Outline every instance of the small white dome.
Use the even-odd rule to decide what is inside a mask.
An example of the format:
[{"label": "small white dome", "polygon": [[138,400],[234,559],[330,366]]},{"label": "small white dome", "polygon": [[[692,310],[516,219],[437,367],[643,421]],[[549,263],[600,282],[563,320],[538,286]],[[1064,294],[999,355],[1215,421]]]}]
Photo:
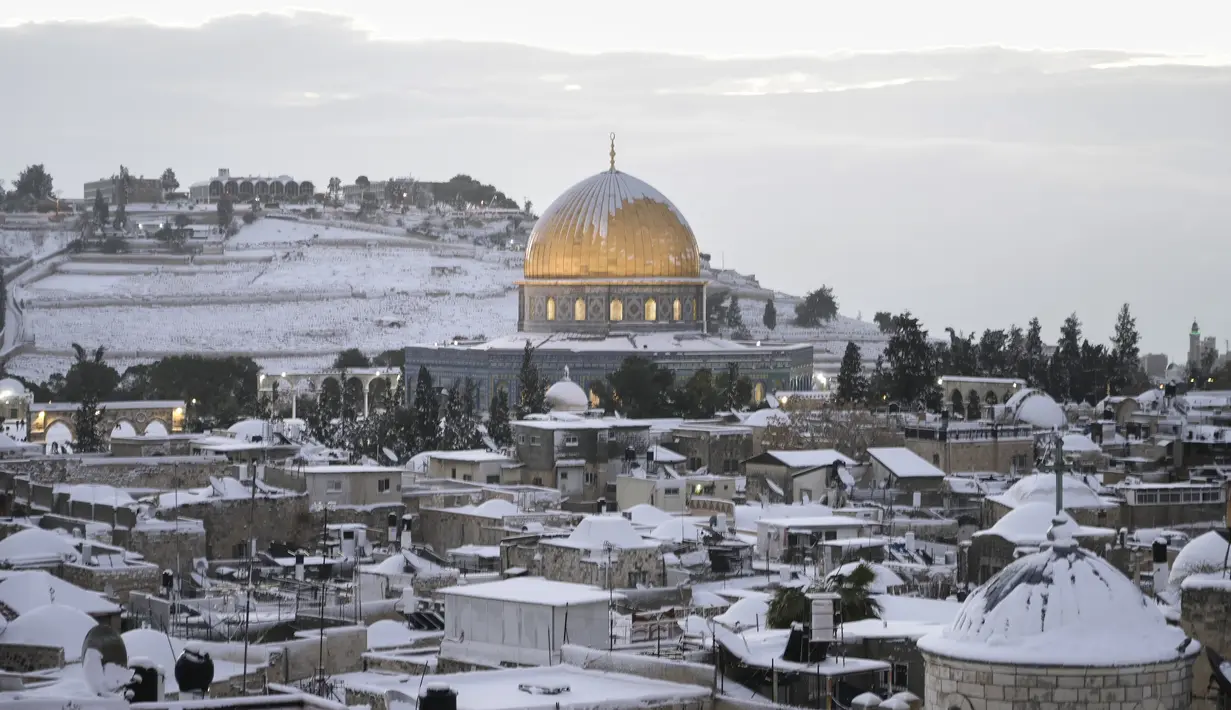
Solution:
[{"label": "small white dome", "polygon": [[563,378],[548,388],[545,394],[545,401],[550,411],[567,412],[585,412],[589,407],[589,398],[583,389],[569,378],[569,373],[567,367]]},{"label": "small white dome", "polygon": [[27,391],[24,385],[20,382],[11,378],[0,379],[0,396],[18,396],[25,395]]},{"label": "small white dome", "polygon": [[1062,408],[1045,392],[1035,389],[1022,389],[1007,400],[1004,406],[1004,410],[1015,421],[1027,424],[1039,429],[1060,429],[1067,425],[1067,418]]},{"label": "small white dome", "polygon": [[1193,574],[1217,572],[1222,574],[1231,555],[1228,543],[1218,531],[1209,531],[1189,541],[1178,553],[1172,565],[1168,582],[1169,586],[1178,590],[1182,581]]}]

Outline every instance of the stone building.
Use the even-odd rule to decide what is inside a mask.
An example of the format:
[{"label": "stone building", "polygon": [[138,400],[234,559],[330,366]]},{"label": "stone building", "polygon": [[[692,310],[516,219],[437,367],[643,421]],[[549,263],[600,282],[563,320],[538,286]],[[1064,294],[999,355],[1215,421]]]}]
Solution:
[{"label": "stone building", "polygon": [[813,349],[810,344],[742,343],[711,337],[706,333],[706,286],[696,237],[680,211],[663,195],[644,182],[615,169],[613,156],[610,169],[586,179],[566,191],[542,213],[529,239],[519,295],[518,334],[478,343],[407,347],[404,381],[408,400],[413,399],[418,369],[425,365],[437,385],[448,387],[469,377],[479,385],[479,402],[489,402],[496,388],[506,389],[512,401],[518,401],[517,378],[525,349],[530,348],[540,372],[561,372],[568,367],[574,381],[596,401],[598,388],[606,389],[606,376],[634,355],[671,369],[679,382],[704,369],[721,373],[734,363],[753,383],[753,401],[760,401],[769,391],[811,389],[813,380]]},{"label": "stone building", "polygon": [[578,516],[559,511],[539,513],[523,513],[515,503],[503,499],[493,498],[476,505],[466,505],[450,508],[419,507],[418,540],[443,557],[449,550],[465,546],[498,546],[504,540],[532,530],[538,533],[551,528],[566,532]]},{"label": "stone building", "polygon": [[[1231,582],[1223,571],[1199,573],[1190,576],[1180,583],[1181,597],[1181,612],[1180,625],[1184,632],[1201,643],[1204,648],[1225,658],[1231,655],[1231,625],[1227,621],[1231,614]],[[1220,710],[1231,704],[1231,695],[1222,691],[1220,685],[1212,676],[1214,671],[1207,653],[1203,653],[1193,665],[1193,695],[1192,710]],[[1219,535],[1212,532],[1207,535]],[[1223,541],[1224,550],[1227,544]]]},{"label": "stone building", "polygon": [[[1053,503],[1029,502],[1011,510],[989,529],[975,532],[964,552],[965,563],[959,571],[959,580],[975,586],[985,583],[1019,557],[1023,549],[1037,550],[1047,543],[1047,534],[1057,514]],[[1082,547],[1096,554],[1103,554],[1105,547],[1115,539],[1117,530],[1079,525],[1066,513],[1061,511],[1060,516],[1069,535]]]},{"label": "stone building", "polygon": [[926,663],[924,710],[994,710],[1029,707],[1081,710],[1097,707],[1117,707],[1132,710],[1182,710],[1189,707],[1193,684],[1192,665],[1199,648],[1181,629],[1169,625],[1155,602],[1108,562],[1083,549],[1066,532],[1065,520],[1057,520],[1047,549],[1019,558],[969,596],[951,626],[917,641]]},{"label": "stone building", "polygon": [[1019,391],[1026,387],[1026,381],[1016,378],[975,377],[947,375],[939,379],[939,383],[945,395],[945,402],[950,405],[952,410],[969,418],[968,405],[972,399],[976,399],[986,407],[1004,403]]},{"label": "stone building", "polygon": [[481,449],[477,450],[431,452],[427,454],[428,462],[428,475],[436,478],[497,485],[521,483],[521,466],[516,460],[502,454]]},{"label": "stone building", "polygon": [[685,457],[686,469],[694,471],[704,468],[711,474],[739,474],[740,464],[755,454],[753,431],[752,427],[701,422],[688,422],[676,427],[670,433],[672,447]]},{"label": "stone building", "polygon": [[[774,502],[801,502],[795,497],[794,476],[798,474],[832,466],[836,463],[848,468],[856,465],[855,461],[834,449],[816,449],[797,451],[766,451],[744,461],[742,465],[747,481],[746,495],[749,500],[767,499]],[[826,481],[827,487],[833,482]]]},{"label": "stone building", "polygon": [[985,422],[966,422],[943,421],[939,422],[921,422],[905,426],[903,432],[906,447],[947,474],[962,472],[988,472],[1011,473],[1029,470],[1034,460],[1034,429],[1027,425],[1005,424]]},{"label": "stone building", "polygon": [[665,583],[666,573],[663,555],[658,543],[641,537],[628,520],[620,516],[595,516],[585,517],[569,536],[540,540],[538,553],[541,559],[537,573],[549,580],[593,585],[606,589],[617,588],[662,587]]}]

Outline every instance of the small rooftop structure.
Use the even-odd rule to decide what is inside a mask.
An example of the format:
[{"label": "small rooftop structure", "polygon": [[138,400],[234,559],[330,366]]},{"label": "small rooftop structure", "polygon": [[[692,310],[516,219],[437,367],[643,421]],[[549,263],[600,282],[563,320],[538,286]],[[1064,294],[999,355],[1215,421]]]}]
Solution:
[{"label": "small rooftop structure", "polygon": [[[1035,502],[1054,503],[1056,496],[1056,475],[1049,473],[1035,473],[1021,478],[1002,494],[988,496],[987,500],[996,502],[1009,508],[1015,508],[1026,503]],[[1116,504],[1101,497],[1079,478],[1065,474],[1062,478],[1064,507],[1069,509],[1082,508],[1114,508]]]},{"label": "small rooftop structure", "polygon": [[630,521],[620,516],[591,515],[584,517],[568,537],[543,540],[541,544],[554,545],[581,549],[600,550],[609,545],[617,549],[634,549],[656,547],[658,543],[644,539],[633,527]]},{"label": "small rooftop structure", "polygon": [[944,479],[945,473],[909,449],[902,447],[873,447],[866,450],[874,462],[878,463],[885,468],[892,477],[904,479]]},{"label": "small rooftop structure", "polygon": [[811,468],[831,465],[837,461],[847,466],[854,466],[857,462],[834,449],[816,449],[814,450],[788,451],[766,451],[759,455],[746,460],[744,463],[779,465],[791,468]]},{"label": "small rooftop structure", "polygon": [[438,590],[439,594],[548,606],[565,606],[598,602],[607,603],[610,599],[611,592],[593,586],[548,580],[536,577],[518,577],[494,582],[449,587]]},{"label": "small rooftop structure", "polygon": [[[1013,509],[1001,518],[989,529],[975,532],[974,537],[994,535],[1017,545],[1027,546],[1040,545],[1047,541],[1047,534],[1054,524],[1057,516],[1054,503],[1028,502]],[[1075,538],[1098,537],[1113,537],[1116,533],[1114,529],[1082,526],[1077,524],[1067,512],[1062,511],[1058,514],[1062,522],[1063,532]]]},{"label": "small rooftop structure", "polygon": [[1004,413],[1014,421],[1028,424],[1037,429],[1060,429],[1067,426],[1067,418],[1062,408],[1047,394],[1040,390],[1027,388],[1020,390],[1004,403]]}]

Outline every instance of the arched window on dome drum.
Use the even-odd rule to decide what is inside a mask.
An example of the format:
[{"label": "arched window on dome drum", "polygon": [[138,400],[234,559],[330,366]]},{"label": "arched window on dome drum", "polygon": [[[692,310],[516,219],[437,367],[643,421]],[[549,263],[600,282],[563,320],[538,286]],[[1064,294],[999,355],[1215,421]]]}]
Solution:
[{"label": "arched window on dome drum", "polygon": [[676,298],[673,303],[672,313],[674,321],[678,321],[682,320],[682,304],[679,298]]},{"label": "arched window on dome drum", "polygon": [[546,319],[553,322],[556,318],[556,302],[554,297],[548,297],[546,304]]},{"label": "arched window on dome drum", "polygon": [[696,321],[697,319],[697,302],[692,300],[691,307],[691,320]]},{"label": "arched window on dome drum", "polygon": [[575,301],[574,308],[574,320],[578,321],[582,321],[586,320],[586,305],[584,299],[579,298]]},{"label": "arched window on dome drum", "polygon": [[620,299],[616,298],[611,300],[609,319],[612,321],[623,321],[623,305]]},{"label": "arched window on dome drum", "polygon": [[644,311],[645,321],[657,321],[656,302],[654,298],[648,298],[645,303]]},{"label": "arched window on dome drum", "polygon": [[759,403],[763,401],[765,397],[765,389],[763,384],[758,382],[754,387],[753,400],[753,406],[759,405]]}]

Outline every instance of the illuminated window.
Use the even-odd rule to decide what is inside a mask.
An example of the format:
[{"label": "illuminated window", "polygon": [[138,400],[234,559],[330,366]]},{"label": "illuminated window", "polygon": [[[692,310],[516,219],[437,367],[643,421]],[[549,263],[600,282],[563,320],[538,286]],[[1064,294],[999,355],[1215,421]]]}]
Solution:
[{"label": "illuminated window", "polygon": [[765,394],[765,390],[763,384],[757,383],[754,388],[754,404],[757,404],[764,400]]},{"label": "illuminated window", "polygon": [[583,299],[579,298],[575,301],[574,308],[574,320],[581,321],[586,320],[586,305]]},{"label": "illuminated window", "polygon": [[656,301],[652,297],[646,300],[644,313],[646,321],[653,321],[657,320]]},{"label": "illuminated window", "polygon": [[697,320],[697,304],[695,300],[691,304],[691,320]]},{"label": "illuminated window", "polygon": [[612,299],[610,306],[610,321],[623,321],[623,310],[622,301],[619,299]]},{"label": "illuminated window", "polygon": [[553,322],[556,318],[556,302],[554,297],[548,297],[546,304],[546,319]]},{"label": "illuminated window", "polygon": [[673,320],[678,321],[682,320],[682,303],[678,298],[673,301]]}]

